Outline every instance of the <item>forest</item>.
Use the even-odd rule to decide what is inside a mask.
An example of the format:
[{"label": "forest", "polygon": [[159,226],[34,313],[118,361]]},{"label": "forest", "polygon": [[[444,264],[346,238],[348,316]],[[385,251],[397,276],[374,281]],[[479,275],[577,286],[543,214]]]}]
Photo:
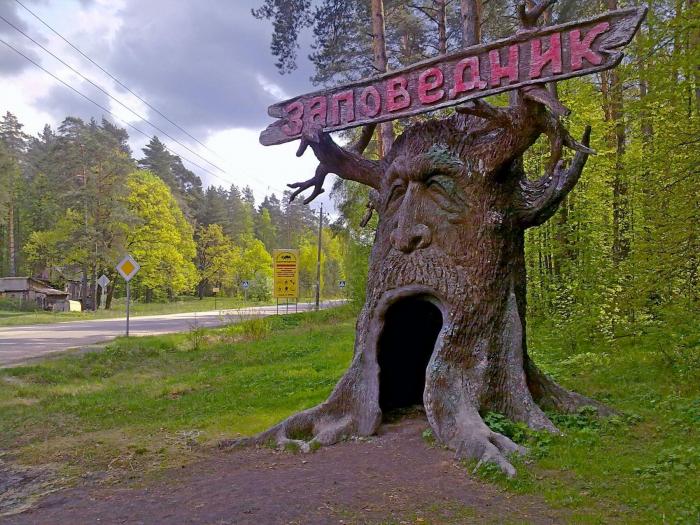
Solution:
[{"label": "forest", "polygon": [[[68,116],[55,131],[48,124],[38,137],[25,136],[21,122],[8,111],[0,122],[0,171],[2,227],[0,231],[0,275],[37,275],[60,287],[68,281],[79,281],[90,304],[96,280],[104,272],[114,284],[109,286],[105,307],[110,308],[114,294],[124,294],[114,266],[126,252],[131,253],[142,267],[133,287],[135,296],[146,302],[171,300],[178,295],[210,295],[216,286],[224,295],[243,295],[241,281],[249,281],[248,298],[265,301],[271,298],[272,249],[283,247],[300,248],[301,297],[312,297],[315,282],[318,215],[298,201],[289,202],[289,195],[268,195],[257,206],[251,187],[203,187],[201,180],[155,136],[143,149],[143,156],[136,160],[128,144],[128,133],[107,120],[87,122]],[[344,278],[344,258],[347,242],[345,234],[326,221],[322,257],[323,265],[322,284],[324,295],[339,295],[338,281]]]}]

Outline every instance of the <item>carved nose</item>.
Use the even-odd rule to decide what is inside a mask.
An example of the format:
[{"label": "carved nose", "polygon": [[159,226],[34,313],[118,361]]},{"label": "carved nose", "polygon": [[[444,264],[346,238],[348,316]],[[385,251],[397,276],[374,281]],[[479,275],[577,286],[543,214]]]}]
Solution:
[{"label": "carved nose", "polygon": [[430,245],[432,238],[429,228],[423,224],[416,224],[409,229],[405,229],[400,227],[396,228],[390,235],[390,239],[394,248],[405,253],[409,253],[415,250],[425,248]]}]

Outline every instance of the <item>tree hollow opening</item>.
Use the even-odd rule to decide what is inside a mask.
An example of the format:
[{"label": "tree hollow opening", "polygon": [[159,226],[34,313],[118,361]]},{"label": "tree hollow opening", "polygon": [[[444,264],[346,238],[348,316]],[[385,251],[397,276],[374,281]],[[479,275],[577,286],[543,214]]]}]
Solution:
[{"label": "tree hollow opening", "polygon": [[378,342],[378,363],[380,368],[379,387],[379,399],[380,407],[384,413],[391,410],[422,404],[425,385],[426,369],[432,355],[438,335],[442,327],[443,321],[440,309],[423,297],[409,297],[392,304],[386,312],[383,329]]}]

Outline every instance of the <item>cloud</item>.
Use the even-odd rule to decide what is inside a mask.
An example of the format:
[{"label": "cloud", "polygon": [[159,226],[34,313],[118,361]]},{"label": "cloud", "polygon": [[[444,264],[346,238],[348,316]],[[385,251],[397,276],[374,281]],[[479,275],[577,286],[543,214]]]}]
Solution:
[{"label": "cloud", "polygon": [[260,2],[254,0],[229,2],[209,0],[174,5],[171,0],[129,0],[118,15],[123,23],[114,38],[108,69],[173,120],[186,128],[203,133],[236,127],[260,129],[268,123],[266,108],[288,93],[300,93],[310,88],[311,66],[305,61],[300,61],[300,69],[291,75],[280,76],[274,67],[274,60],[269,51],[271,24],[253,18],[249,10]]},{"label": "cloud", "polygon": [[[8,21],[0,20],[0,39],[6,42],[23,54],[34,61],[39,62],[40,58],[37,52],[32,48],[34,45],[17,31],[17,30],[7,23],[8,22],[24,32],[28,32],[28,26],[18,15],[17,9],[20,7],[12,0],[0,0],[0,15]],[[0,75],[18,75],[26,69],[35,67],[23,57],[6,45],[0,42]],[[38,42],[46,43],[43,38],[34,37]]]},{"label": "cloud", "polygon": [[[113,120],[108,113],[66,87],[57,83],[44,95],[36,99],[35,106],[39,107],[54,118],[56,122],[60,122],[67,116],[79,117],[86,121],[93,117],[99,121],[103,116]],[[77,90],[85,94],[97,103],[105,108],[110,110],[110,102],[107,96],[85,83],[69,81]],[[133,129],[128,129],[130,135],[138,135]],[[115,124],[125,127],[123,123],[117,122]]]}]

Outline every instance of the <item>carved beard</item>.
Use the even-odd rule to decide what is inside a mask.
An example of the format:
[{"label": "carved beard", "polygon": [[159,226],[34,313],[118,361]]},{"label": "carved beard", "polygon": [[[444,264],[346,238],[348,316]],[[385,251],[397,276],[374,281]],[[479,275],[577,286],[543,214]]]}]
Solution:
[{"label": "carved beard", "polygon": [[454,304],[463,299],[468,286],[466,273],[462,271],[458,261],[446,254],[438,248],[431,247],[414,251],[408,254],[392,249],[387,256],[383,259],[378,271],[373,271],[370,277],[370,301],[375,305],[385,292],[410,286],[424,287],[431,290],[448,304]]}]

